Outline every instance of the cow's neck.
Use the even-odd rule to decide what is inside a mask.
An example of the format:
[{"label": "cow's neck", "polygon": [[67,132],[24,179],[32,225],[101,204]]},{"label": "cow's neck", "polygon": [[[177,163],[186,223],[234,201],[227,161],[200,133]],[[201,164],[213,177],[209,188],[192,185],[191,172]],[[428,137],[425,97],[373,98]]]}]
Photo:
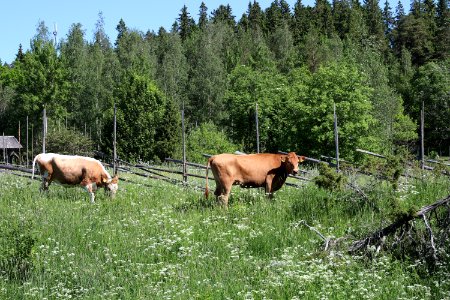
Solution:
[{"label": "cow's neck", "polygon": [[285,166],[282,165],[277,169],[276,174],[280,181],[283,183],[285,182],[288,176],[288,173]]}]

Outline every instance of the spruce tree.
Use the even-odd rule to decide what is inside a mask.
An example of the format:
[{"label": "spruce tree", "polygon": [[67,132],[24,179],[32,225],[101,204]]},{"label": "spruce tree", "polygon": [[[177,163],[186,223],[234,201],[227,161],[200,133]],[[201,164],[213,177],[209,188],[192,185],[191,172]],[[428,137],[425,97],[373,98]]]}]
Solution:
[{"label": "spruce tree", "polygon": [[436,9],[436,35],[435,40],[436,50],[435,54],[436,58],[441,59],[447,59],[450,55],[450,11],[448,7],[448,0],[439,0]]},{"label": "spruce tree", "polygon": [[220,5],[219,7],[212,12],[212,18],[211,18],[214,23],[222,22],[226,24],[232,28],[234,28],[236,24],[235,20],[235,16],[233,15],[232,10],[230,5],[224,6],[225,5]]},{"label": "spruce tree", "polygon": [[309,30],[311,21],[311,15],[310,10],[303,5],[301,0],[297,0],[294,6],[294,10],[293,15],[291,22],[291,30],[293,34],[294,42],[295,46],[296,45],[300,44],[303,38]]},{"label": "spruce tree", "polygon": [[198,25],[200,29],[204,29],[206,26],[208,21],[207,12],[207,8],[204,2],[202,2],[200,6],[199,13],[199,20]]},{"label": "spruce tree", "polygon": [[364,4],[363,9],[364,7],[365,18],[369,34],[375,37],[380,43],[384,38],[384,28],[383,24],[382,13],[377,0],[364,0]]},{"label": "spruce tree", "polygon": [[255,31],[262,30],[264,31],[265,15],[261,8],[260,4],[255,0],[254,0],[252,5],[250,1],[247,12],[250,28]]},{"label": "spruce tree", "polygon": [[320,33],[330,37],[334,32],[334,26],[333,22],[332,11],[330,3],[326,0],[316,0],[315,5],[313,9],[313,22],[314,26],[318,29]]},{"label": "spruce tree", "polygon": [[191,18],[187,8],[185,4],[181,10],[181,11],[177,20],[178,22],[178,31],[183,42],[188,38],[194,29],[195,25],[195,21]]}]

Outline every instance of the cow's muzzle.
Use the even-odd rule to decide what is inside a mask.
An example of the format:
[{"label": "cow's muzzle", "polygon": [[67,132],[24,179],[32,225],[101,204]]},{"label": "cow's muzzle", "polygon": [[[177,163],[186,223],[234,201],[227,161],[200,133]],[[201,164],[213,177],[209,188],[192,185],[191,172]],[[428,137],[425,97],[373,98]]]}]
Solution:
[{"label": "cow's muzzle", "polygon": [[299,173],[298,169],[294,169],[292,172],[293,175],[297,175]]}]

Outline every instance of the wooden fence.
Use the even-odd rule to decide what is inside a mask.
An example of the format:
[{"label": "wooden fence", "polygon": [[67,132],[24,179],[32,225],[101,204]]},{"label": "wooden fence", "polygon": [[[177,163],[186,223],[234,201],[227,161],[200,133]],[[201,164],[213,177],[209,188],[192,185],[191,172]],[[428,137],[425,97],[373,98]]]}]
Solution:
[{"label": "wooden fence", "polygon": [[[170,158],[164,159],[167,164],[157,165],[152,165],[144,163],[139,163],[135,164],[116,158],[116,165],[117,171],[124,174],[132,174],[140,177],[164,181],[173,184],[189,186],[193,187],[197,189],[204,190],[204,186],[199,186],[188,182],[188,178],[205,179],[205,174],[201,174],[192,170],[205,170],[206,165]],[[29,177],[33,170],[23,166],[8,164],[0,164],[0,172],[7,172],[14,175],[25,177]],[[288,186],[297,188],[302,187],[302,184],[292,183],[296,180],[305,182],[313,180],[305,176],[311,175],[311,171],[300,169],[302,176],[296,175],[288,175],[291,181],[284,183]],[[307,157],[304,159],[312,164],[324,163],[332,167],[337,166],[333,162]],[[387,158],[383,155],[365,150],[360,149],[356,149],[356,151],[383,159]],[[149,184],[140,182],[121,176],[121,180],[126,182],[138,184],[145,186],[150,186]],[[376,174],[370,174],[355,167],[353,170],[359,173],[369,176],[373,176],[380,177]],[[427,160],[427,162],[449,166],[448,164],[433,160]],[[104,162],[105,167],[114,168],[113,162]],[[432,170],[435,168],[423,165],[424,170]],[[336,159],[333,157],[322,156],[320,157],[329,160]],[[450,175],[449,171],[443,171],[443,174]],[[237,152],[237,154],[246,155],[244,152]],[[208,180],[215,180],[209,175]],[[212,155],[204,154],[205,157],[209,157]],[[278,151],[283,154],[288,152]],[[40,180],[38,175],[35,179]],[[349,166],[351,163],[345,161]],[[191,171],[188,173],[188,166]],[[181,164],[181,171],[179,167]],[[344,160],[339,161],[344,162]]]}]

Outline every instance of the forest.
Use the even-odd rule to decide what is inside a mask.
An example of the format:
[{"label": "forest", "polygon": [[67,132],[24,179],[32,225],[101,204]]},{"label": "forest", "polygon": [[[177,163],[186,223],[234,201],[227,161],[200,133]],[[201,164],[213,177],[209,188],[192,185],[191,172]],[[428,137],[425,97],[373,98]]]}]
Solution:
[{"label": "forest", "polygon": [[256,111],[258,115],[261,152],[292,151],[309,156],[334,154],[333,109],[335,104],[339,127],[340,156],[352,162],[361,158],[355,149],[360,148],[384,154],[394,154],[403,149],[418,155],[420,114],[423,106],[424,116],[425,155],[431,156],[450,156],[450,59],[450,18],[447,0],[412,0],[410,12],[405,12],[401,2],[394,8],[374,0],[332,0],[316,0],[313,7],[303,5],[299,0],[291,7],[283,0],[275,0],[265,9],[256,1],[249,2],[247,11],[241,16],[234,16],[230,4],[208,9],[203,2],[196,12],[184,6],[175,14],[172,28],[159,28],[158,32],[130,29],[122,18],[117,25],[117,36],[113,38],[105,35],[103,14],[99,12],[94,35],[91,41],[80,23],[73,24],[65,37],[56,42],[45,22],[39,22],[27,52],[19,45],[15,60],[9,64],[0,62],[0,130],[6,135],[32,136],[36,150],[42,139],[42,112],[45,107],[48,120],[48,151],[77,154],[98,150],[110,155],[112,151],[114,104],[117,110],[117,149],[119,157],[131,161],[160,161],[167,157],[180,158],[182,146],[181,111],[184,111],[189,161],[205,162],[199,153],[214,153],[235,151],[256,152]]}]

